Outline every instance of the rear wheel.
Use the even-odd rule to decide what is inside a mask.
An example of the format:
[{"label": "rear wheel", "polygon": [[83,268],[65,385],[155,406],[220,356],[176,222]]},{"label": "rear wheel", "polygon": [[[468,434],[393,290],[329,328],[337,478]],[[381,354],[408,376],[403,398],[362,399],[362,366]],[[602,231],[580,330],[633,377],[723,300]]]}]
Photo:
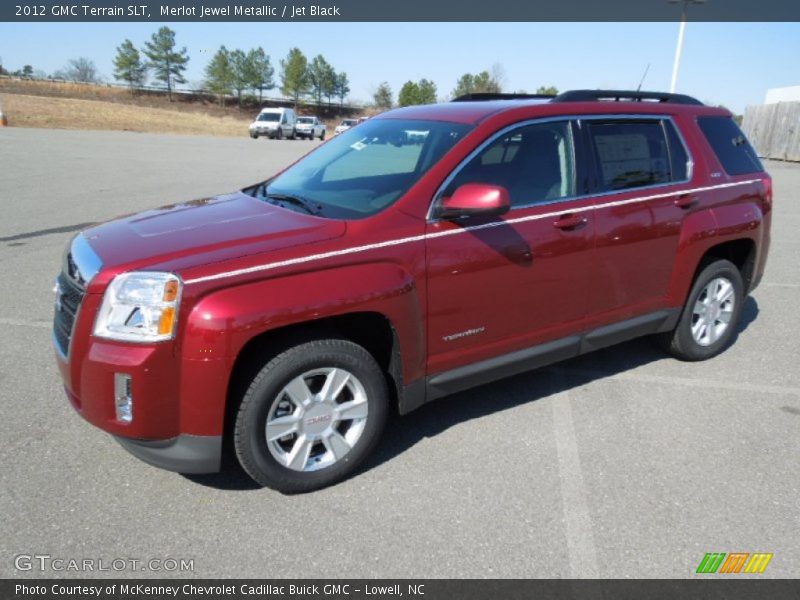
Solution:
[{"label": "rear wheel", "polygon": [[325,138],[326,133],[325,129],[323,129],[319,137],[320,141],[323,141]]},{"label": "rear wheel", "polygon": [[690,292],[676,328],[671,332],[662,335],[662,341],[669,353],[682,360],[693,361],[705,360],[722,352],[731,342],[735,336],[738,327],[744,296],[744,287],[741,274],[734,264],[726,260],[716,260],[706,265],[698,275]]},{"label": "rear wheel", "polygon": [[333,484],[352,474],[377,443],[386,421],[388,406],[388,394],[384,375],[372,356],[362,347],[346,340],[328,339],[300,344],[276,356],[262,368],[243,397],[236,419],[234,437],[236,453],[243,468],[258,483],[285,493],[307,492]]},{"label": "rear wheel", "polygon": [[293,127],[292,132],[289,137],[290,140],[295,140],[297,136],[296,131]]}]

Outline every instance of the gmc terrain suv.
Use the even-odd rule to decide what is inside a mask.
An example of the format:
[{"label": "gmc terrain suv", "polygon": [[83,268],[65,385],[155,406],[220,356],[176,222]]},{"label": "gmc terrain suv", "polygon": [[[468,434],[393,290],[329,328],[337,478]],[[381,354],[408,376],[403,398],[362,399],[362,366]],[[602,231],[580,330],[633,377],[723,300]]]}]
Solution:
[{"label": "gmc terrain suv", "polygon": [[583,90],[548,98],[472,95],[447,104],[410,107],[384,113],[330,140],[273,178],[233,193],[152,210],[88,229],[71,240],[57,281],[54,338],[57,360],[70,402],[85,419],[113,435],[127,450],[148,463],[181,472],[219,471],[224,439],[254,481],[284,492],[305,492],[336,482],[353,472],[376,445],[391,407],[403,413],[454,392],[646,334],[657,334],[669,352],[681,360],[704,360],[721,352],[735,337],[744,299],[762,277],[770,239],[772,183],[729,111],[705,106],[689,96],[654,93]]}]

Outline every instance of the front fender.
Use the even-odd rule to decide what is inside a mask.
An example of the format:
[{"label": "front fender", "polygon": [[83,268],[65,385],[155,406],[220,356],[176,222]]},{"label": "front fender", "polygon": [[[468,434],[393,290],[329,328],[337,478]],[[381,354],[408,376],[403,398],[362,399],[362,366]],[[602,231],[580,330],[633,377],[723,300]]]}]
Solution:
[{"label": "front fender", "polygon": [[410,382],[424,375],[424,331],[421,300],[413,277],[399,265],[387,262],[361,264],[284,276],[236,286],[214,292],[200,299],[192,308],[188,317],[183,342],[182,356],[190,360],[224,360],[231,366],[247,342],[261,334],[283,327],[356,312],[372,312],[384,315],[394,326],[403,356],[403,379]]}]

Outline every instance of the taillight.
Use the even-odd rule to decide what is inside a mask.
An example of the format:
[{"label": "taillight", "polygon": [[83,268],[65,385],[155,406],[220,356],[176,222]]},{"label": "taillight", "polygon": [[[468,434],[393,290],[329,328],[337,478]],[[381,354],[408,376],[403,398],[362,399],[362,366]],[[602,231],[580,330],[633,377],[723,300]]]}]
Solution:
[{"label": "taillight", "polygon": [[773,184],[772,179],[769,175],[765,175],[762,179],[762,182],[764,186],[764,208],[767,210],[771,208],[773,199]]}]

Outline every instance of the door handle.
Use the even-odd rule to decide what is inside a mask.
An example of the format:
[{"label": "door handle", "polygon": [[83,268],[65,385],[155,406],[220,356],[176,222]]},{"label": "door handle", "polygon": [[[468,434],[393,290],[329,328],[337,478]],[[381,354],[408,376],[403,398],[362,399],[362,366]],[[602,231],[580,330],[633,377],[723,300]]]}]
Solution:
[{"label": "door handle", "polygon": [[693,206],[699,201],[696,195],[689,193],[678,195],[678,197],[674,202],[675,206],[685,209],[691,208]]},{"label": "door handle", "polygon": [[579,215],[571,213],[568,213],[560,216],[557,220],[552,223],[554,227],[564,230],[572,230],[581,227],[587,223],[588,219]]}]

